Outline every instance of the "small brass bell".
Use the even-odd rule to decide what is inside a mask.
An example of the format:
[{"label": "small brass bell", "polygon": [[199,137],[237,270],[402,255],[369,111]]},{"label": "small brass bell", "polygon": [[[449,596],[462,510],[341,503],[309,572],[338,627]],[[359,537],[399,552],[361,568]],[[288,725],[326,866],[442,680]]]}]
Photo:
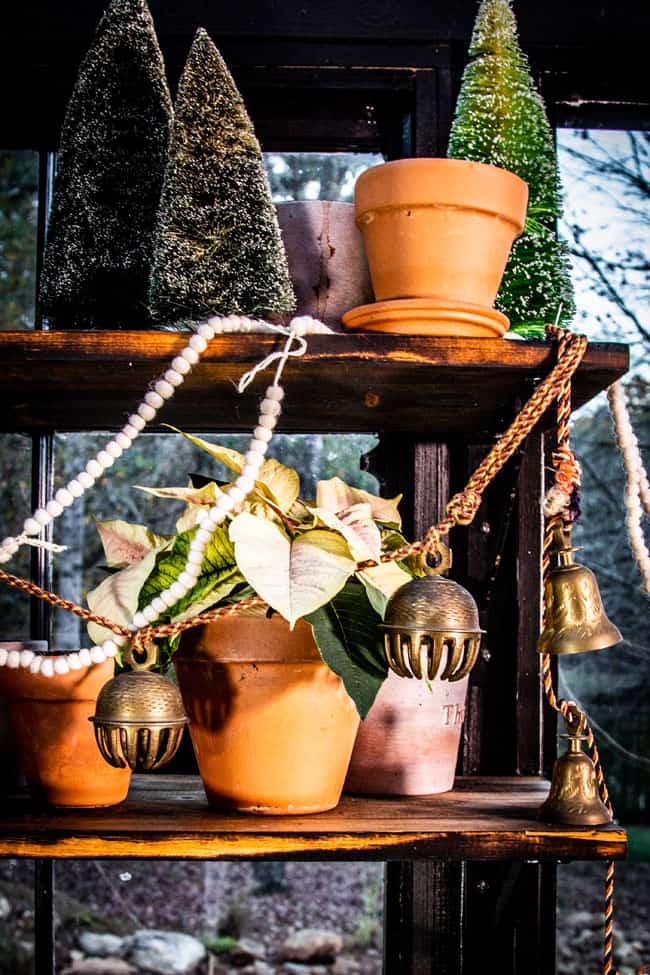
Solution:
[{"label": "small brass bell", "polygon": [[597,650],[612,646],[623,639],[618,629],[606,616],[595,577],[591,570],[573,561],[570,530],[559,526],[554,534],[555,552],[558,564],[549,572],[545,585],[545,625],[538,642],[538,653],[559,655]]},{"label": "small brass bell", "polygon": [[184,726],[187,722],[180,693],[177,687],[164,677],[148,670],[156,661],[157,652],[154,644],[147,646],[144,661],[138,660],[132,649],[126,652],[126,659],[134,669],[113,678],[102,687],[97,699],[95,715],[90,719],[94,726],[96,741],[103,757],[111,765],[118,768],[128,766],[134,771],[160,768],[172,759],[179,747]]},{"label": "small brass bell", "polygon": [[540,819],[546,822],[578,826],[603,825],[612,821],[612,815],[600,798],[595,770],[592,760],[582,749],[581,742],[587,738],[584,732],[586,725],[586,717],[575,707],[570,709],[566,720],[568,734],[561,736],[568,740],[567,752],[557,759],[554,767],[549,795],[541,807],[539,813]]},{"label": "small brass bell", "polygon": [[429,575],[409,581],[398,589],[389,600],[386,608],[384,624],[380,628],[384,634],[385,655],[389,666],[398,676],[434,679],[446,654],[441,679],[456,681],[467,675],[475,664],[479,651],[481,635],[477,605],[469,592],[457,583],[439,575]]}]

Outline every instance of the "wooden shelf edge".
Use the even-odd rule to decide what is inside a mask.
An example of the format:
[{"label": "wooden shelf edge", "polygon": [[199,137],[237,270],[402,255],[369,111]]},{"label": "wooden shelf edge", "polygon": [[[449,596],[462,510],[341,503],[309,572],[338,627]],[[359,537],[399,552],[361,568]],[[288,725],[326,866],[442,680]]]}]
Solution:
[{"label": "wooden shelf edge", "polygon": [[439,796],[396,799],[344,796],[336,809],[319,815],[292,817],[264,817],[209,811],[197,778],[157,776],[147,780],[137,776],[126,803],[104,810],[37,810],[26,797],[8,801],[8,814],[0,818],[0,856],[17,857],[172,859],[255,859],[404,860],[428,858],[458,860],[526,860],[623,859],[626,854],[626,833],[615,826],[579,829],[545,825],[534,818],[549,786],[542,779],[459,779],[453,792]]},{"label": "wooden shelf edge", "polygon": [[[485,339],[455,339],[389,335],[338,334],[309,336],[309,350],[300,360],[290,359],[285,370],[286,397],[281,432],[425,432],[430,435],[483,437],[504,431],[540,379],[547,375],[555,361],[554,347],[548,343]],[[146,389],[187,342],[187,334],[160,332],[0,332],[0,357],[3,363],[3,382],[0,391],[0,430],[116,430],[138,403]],[[248,431],[256,419],[258,396],[264,381],[241,397],[233,390],[240,376],[281,344],[281,337],[256,334],[221,335],[211,341],[199,364],[163,410],[157,423],[210,432]],[[588,348],[573,382],[573,404],[579,407],[626,372],[629,352],[624,345],[595,343]]]}]

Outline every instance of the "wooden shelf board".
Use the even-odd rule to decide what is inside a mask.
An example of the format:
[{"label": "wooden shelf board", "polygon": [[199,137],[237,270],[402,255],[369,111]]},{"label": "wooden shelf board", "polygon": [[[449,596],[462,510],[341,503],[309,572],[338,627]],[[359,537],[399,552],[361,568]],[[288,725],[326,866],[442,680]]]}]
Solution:
[{"label": "wooden shelf board", "polygon": [[[554,349],[550,344],[497,339],[452,339],[366,334],[311,335],[306,356],[288,362],[284,378],[288,392],[281,423],[281,432],[345,432],[424,431],[429,435],[492,435],[505,429],[519,406],[554,365]],[[0,332],[2,380],[0,387],[0,429],[8,431],[118,429],[150,384],[187,342],[187,334],[151,332]],[[281,344],[281,337],[248,334],[220,336],[211,341],[198,367],[160,413],[159,421],[198,431],[249,431],[256,418],[257,406],[268,376],[263,376],[241,397],[233,388],[240,375]],[[629,352],[623,344],[591,344],[574,380],[573,403],[577,408],[626,372]]]},{"label": "wooden shelf board", "polygon": [[201,784],[196,776],[135,776],[127,801],[115,807],[93,810],[57,810],[37,808],[28,797],[14,797],[4,802],[0,822],[0,855],[8,857],[237,859],[245,858],[409,860],[419,858],[509,860],[623,859],[626,852],[626,833],[615,826],[580,828],[546,825],[537,818],[539,808],[548,793],[548,783],[538,778],[523,777],[458,779],[453,791],[444,795],[404,799],[344,796],[336,810],[311,816],[269,817],[211,811],[207,806]]}]

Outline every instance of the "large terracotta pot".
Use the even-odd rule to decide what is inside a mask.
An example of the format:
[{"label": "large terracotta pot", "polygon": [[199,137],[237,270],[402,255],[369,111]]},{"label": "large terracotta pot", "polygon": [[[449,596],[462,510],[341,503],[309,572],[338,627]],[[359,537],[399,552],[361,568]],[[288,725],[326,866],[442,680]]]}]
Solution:
[{"label": "large terracotta pot", "polygon": [[[410,316],[427,315],[440,334],[480,334],[480,326],[499,335],[509,326],[506,317],[491,310],[514,238],[523,231],[528,195],[527,184],[517,176],[498,167],[456,159],[416,158],[394,161],[367,169],[358,179],[355,192],[356,221],[363,234],[376,302],[393,301]],[[374,322],[363,313],[345,317],[346,327],[393,331],[390,315]],[[451,329],[442,331],[441,318],[446,313]],[[463,331],[463,314],[470,330]]]},{"label": "large terracotta pot", "polygon": [[96,745],[94,731],[89,719],[94,712],[98,691],[114,674],[114,660],[107,660],[102,664],[50,677],[32,673],[27,669],[0,668],[0,694],[8,700],[10,721],[16,738],[20,762],[32,794],[36,797],[56,806],[87,807],[101,807],[119,803],[126,797],[130,780],[130,769],[114,769],[104,761]]},{"label": "large terracotta pot", "polygon": [[296,315],[312,315],[340,332],[342,315],[352,307],[372,301],[372,290],[362,236],[355,223],[354,205],[348,203],[325,201],[299,201],[277,203],[277,212],[297,304]]},{"label": "large terracotta pot", "polygon": [[429,685],[423,680],[401,678],[390,670],[388,676],[380,689],[374,704],[359,730],[345,786],[346,791],[360,794],[425,795],[446,792],[452,788],[457,760],[469,677],[453,682],[436,677]]},{"label": "large terracotta pot", "polygon": [[221,619],[186,633],[174,661],[189,723],[189,730],[209,804],[214,807],[266,814],[299,814],[320,812],[335,807],[339,801],[359,722],[358,714],[340,679],[322,662],[308,624],[300,620],[291,632],[283,618],[243,617]]}]

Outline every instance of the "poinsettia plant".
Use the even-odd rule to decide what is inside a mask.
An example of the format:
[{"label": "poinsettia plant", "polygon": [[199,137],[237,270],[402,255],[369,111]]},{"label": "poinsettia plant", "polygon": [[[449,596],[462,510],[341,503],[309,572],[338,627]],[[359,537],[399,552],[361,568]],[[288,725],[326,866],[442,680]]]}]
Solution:
[{"label": "poinsettia plant", "polygon": [[[390,595],[418,572],[409,562],[380,562],[381,554],[404,544],[397,499],[384,499],[334,478],[318,482],[315,501],[302,501],[297,471],[269,458],[261,466],[253,491],[214,532],[205,552],[200,575],[192,589],[157,620],[168,623],[197,615],[206,609],[259,595],[266,605],[245,612],[282,614],[292,628],[300,618],[310,624],[323,661],[342,679],[362,718],[366,715],[387,672],[379,627]],[[213,480],[194,478],[187,487],[139,487],[157,498],[181,500],[186,504],[173,536],[157,535],[143,525],[114,520],[97,523],[110,575],[87,595],[90,610],[124,624],[172,583],[183,570],[191,541],[206,511],[216,503],[219,494],[232,486]],[[245,458],[235,450],[182,434],[236,474],[240,474]],[[180,638],[159,640],[161,667],[167,667]],[[92,622],[89,626],[90,637],[99,644],[111,634]],[[358,571],[357,565],[370,561],[378,564]]]}]

